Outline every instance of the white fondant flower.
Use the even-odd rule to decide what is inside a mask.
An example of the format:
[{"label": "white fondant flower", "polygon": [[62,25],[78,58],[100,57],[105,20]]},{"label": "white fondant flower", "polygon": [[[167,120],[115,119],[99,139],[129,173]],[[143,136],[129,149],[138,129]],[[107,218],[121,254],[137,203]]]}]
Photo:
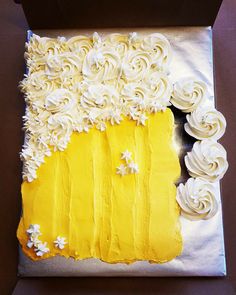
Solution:
[{"label": "white fondant flower", "polygon": [[130,173],[135,174],[139,172],[139,169],[137,164],[132,161],[132,163],[131,161],[128,165],[128,168],[130,172]]},{"label": "white fondant flower", "polygon": [[78,80],[80,80],[79,77],[80,79],[81,65],[82,67],[81,60],[74,54],[69,52],[58,55],[48,55],[46,62],[45,68],[45,72],[49,79],[59,79],[63,81],[64,79],[78,76]]},{"label": "white fondant flower", "polygon": [[228,163],[226,157],[226,152],[222,145],[212,140],[204,140],[195,142],[193,146],[192,151],[187,153],[185,157],[185,163],[190,175],[193,177],[199,177],[211,182],[217,181],[223,177],[228,167]]},{"label": "white fondant flower", "polygon": [[34,234],[30,235],[30,237],[27,243],[27,246],[28,248],[37,247],[39,243],[41,243],[39,239],[38,238],[38,234]]},{"label": "white fondant flower", "polygon": [[122,164],[115,169],[117,169],[116,173],[122,176],[126,175],[127,173],[127,167],[123,164]]},{"label": "white fondant flower", "polygon": [[41,233],[40,230],[40,225],[36,224],[31,224],[27,230],[25,231],[30,235],[34,235],[32,234],[36,235],[39,235]]},{"label": "white fondant flower", "polygon": [[103,121],[98,121],[97,125],[96,126],[97,129],[103,132],[104,131],[106,130],[106,123]]},{"label": "white fondant flower", "polygon": [[121,159],[125,160],[127,164],[131,159],[132,155],[132,153],[130,151],[126,150],[127,151],[122,152]]},{"label": "white fondant flower", "polygon": [[213,217],[217,213],[218,207],[217,201],[215,197],[216,191],[213,185],[201,179],[197,178],[198,179],[189,178],[185,184],[180,184],[177,189],[177,196],[176,198],[178,203],[181,208],[181,214],[186,218],[192,220],[208,219]]},{"label": "white fondant flower", "polygon": [[137,125],[144,125],[145,127],[145,123],[148,118],[145,114],[141,113],[137,118],[136,121],[137,119]]},{"label": "white fondant flower", "polygon": [[213,108],[209,108],[199,107],[196,110],[186,116],[187,122],[184,126],[186,132],[193,137],[194,137],[201,140],[206,139],[212,139],[217,140],[222,137],[225,131],[226,125],[226,121],[224,117],[220,112]]},{"label": "white fondant flower", "polygon": [[204,82],[191,79],[192,78],[185,78],[175,83],[171,99],[171,103],[177,108],[184,112],[191,112],[195,110],[201,103],[203,103],[206,98],[207,88],[206,84]]},{"label": "white fondant flower", "polygon": [[47,242],[42,243],[42,242],[38,244],[36,248],[35,246],[34,252],[35,251],[37,256],[41,257],[42,256],[50,251],[48,247],[47,246]]},{"label": "white fondant flower", "polygon": [[66,239],[67,238],[63,237],[58,236],[54,242],[56,248],[59,248],[60,250],[64,249],[65,245],[67,244]]}]

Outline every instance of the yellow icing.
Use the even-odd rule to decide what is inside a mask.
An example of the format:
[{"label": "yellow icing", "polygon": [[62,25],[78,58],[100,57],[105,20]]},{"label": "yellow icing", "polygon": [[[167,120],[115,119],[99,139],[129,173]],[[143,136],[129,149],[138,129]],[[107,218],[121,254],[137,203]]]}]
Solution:
[{"label": "yellow icing", "polygon": [[[22,185],[23,213],[18,229],[17,235],[25,253],[34,260],[51,257],[57,254],[78,259],[97,258],[110,263],[122,262],[129,263],[139,260],[147,260],[151,262],[160,263],[168,261],[180,254],[182,249],[182,241],[179,222],[179,208],[176,202],[176,191],[175,182],[180,174],[180,166],[177,153],[173,144],[174,119],[171,109],[150,115],[145,126],[136,126],[136,122],[126,119],[119,125],[110,126],[103,132],[93,129],[88,133],[73,133],[67,148],[62,152],[53,152],[51,156],[45,158],[45,163],[40,166],[37,172],[38,177],[31,183],[24,181]],[[39,238],[43,242],[47,242],[50,252],[41,257],[37,257],[33,249],[26,246],[28,238],[26,231],[31,224],[39,224],[42,234]],[[133,159],[139,168],[139,173],[122,176],[116,174],[116,167],[125,162],[121,158],[121,153],[127,150],[131,151]],[[56,248],[53,243],[57,236],[66,237],[68,243],[63,250]]]}]

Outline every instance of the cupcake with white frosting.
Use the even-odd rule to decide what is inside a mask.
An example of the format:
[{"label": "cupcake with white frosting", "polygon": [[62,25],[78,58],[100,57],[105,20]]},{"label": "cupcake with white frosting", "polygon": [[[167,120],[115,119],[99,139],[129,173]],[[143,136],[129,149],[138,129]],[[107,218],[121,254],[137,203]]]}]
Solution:
[{"label": "cupcake with white frosting", "polygon": [[226,151],[222,145],[218,143],[213,140],[205,139],[207,140],[199,141],[195,142],[193,146],[192,151],[187,153],[185,157],[185,164],[188,170],[190,175],[195,178],[199,177],[206,180],[210,182],[214,182],[220,180],[224,175],[228,168],[227,155]]},{"label": "cupcake with white frosting", "polygon": [[207,88],[206,84],[202,81],[198,81],[191,78],[184,78],[175,83],[174,86],[172,95],[171,99],[171,103],[177,108],[186,113],[194,111],[199,105],[205,101],[207,92]]},{"label": "cupcake with white frosting", "polygon": [[217,201],[215,197],[216,193],[215,187],[211,184],[199,178],[195,179],[190,177],[185,184],[180,184],[177,189],[177,194],[176,198],[178,203],[181,208],[181,214],[186,218],[194,221],[202,219],[206,220],[212,218],[216,214],[218,209],[218,205]]},{"label": "cupcake with white frosting", "polygon": [[212,107],[208,108],[204,107],[198,107],[196,110],[186,116],[187,122],[184,126],[186,132],[193,137],[200,140],[207,139],[207,138],[217,140],[221,138],[225,132],[226,126],[226,121],[222,113],[221,113],[214,108]]}]

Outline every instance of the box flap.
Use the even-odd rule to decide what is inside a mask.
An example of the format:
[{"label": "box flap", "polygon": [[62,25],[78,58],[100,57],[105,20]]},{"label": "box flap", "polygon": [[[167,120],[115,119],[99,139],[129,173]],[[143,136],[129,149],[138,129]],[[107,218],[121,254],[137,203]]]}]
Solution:
[{"label": "box flap", "polygon": [[90,0],[84,1],[68,0],[43,0],[39,1],[21,0],[28,23],[31,29],[80,28],[89,28],[96,27],[100,28],[109,27],[142,27],[165,26],[212,26],[222,1],[223,0],[200,0],[196,1],[182,0],[121,0],[117,1],[105,0]]}]

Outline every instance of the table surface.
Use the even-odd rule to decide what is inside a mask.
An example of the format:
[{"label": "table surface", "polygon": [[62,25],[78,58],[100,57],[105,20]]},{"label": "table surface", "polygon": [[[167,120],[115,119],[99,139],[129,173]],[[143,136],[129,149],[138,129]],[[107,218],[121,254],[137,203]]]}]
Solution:
[{"label": "table surface", "polygon": [[135,294],[236,294],[236,241],[234,216],[236,207],[236,198],[234,194],[234,178],[236,174],[235,146],[236,140],[234,134],[236,127],[235,113],[236,109],[236,101],[234,92],[236,72],[236,0],[224,0],[213,29],[215,83],[217,98],[217,109],[225,114],[228,125],[227,131],[221,142],[227,150],[230,167],[222,182],[222,187],[224,222],[226,252],[228,275],[224,278],[79,278],[63,279],[51,278],[44,279],[42,285],[42,279],[16,279],[18,257],[17,242],[15,234],[19,219],[21,207],[20,196],[21,172],[21,163],[19,159],[19,154],[23,140],[23,133],[20,128],[24,111],[24,101],[17,87],[18,83],[23,78],[24,68],[24,61],[23,56],[26,31],[28,27],[22,9],[20,5],[16,5],[12,0],[0,0],[0,60],[0,83],[1,87],[0,98],[0,132],[1,138],[0,151],[1,157],[0,194],[2,202],[0,208],[0,290],[0,294],[11,294],[15,288],[14,294]]}]

